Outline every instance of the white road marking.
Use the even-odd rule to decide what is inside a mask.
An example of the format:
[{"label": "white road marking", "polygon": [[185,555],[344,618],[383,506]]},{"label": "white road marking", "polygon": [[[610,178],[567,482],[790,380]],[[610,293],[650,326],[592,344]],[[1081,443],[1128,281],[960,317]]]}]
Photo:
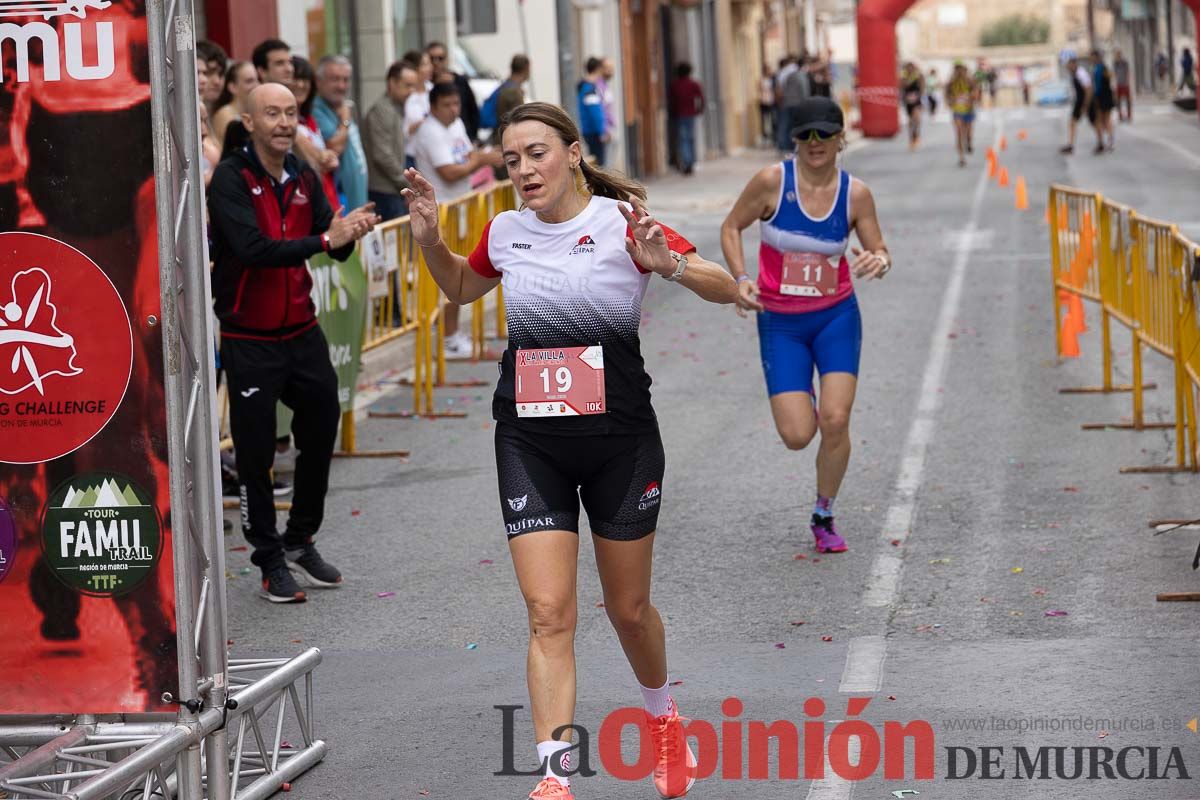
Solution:
[{"label": "white road marking", "polygon": [[[824,770],[825,777],[812,782],[805,800],[844,800],[852,796],[854,784],[842,778],[833,772],[826,754]],[[861,741],[856,737],[852,737],[847,742],[847,750],[850,763],[857,764],[861,753]],[[828,720],[825,728],[830,731],[841,720]],[[825,750],[828,754],[828,738],[826,738]]]},{"label": "white road marking", "polygon": [[[932,335],[931,346],[923,374],[916,415],[912,421],[902,453],[901,466],[885,521],[882,537],[886,545],[876,557],[862,603],[869,607],[887,607],[896,597],[902,563],[898,549],[889,543],[894,540],[904,541],[908,536],[914,512],[916,494],[921,484],[928,446],[935,430],[935,416],[941,405],[940,389],[947,367],[953,322],[960,304],[967,263],[977,236],[981,233],[977,228],[983,196],[987,186],[987,174],[982,170],[975,189],[969,220],[955,244],[955,260],[942,300],[939,316]],[[994,137],[997,143],[1003,131],[1002,116]]]}]

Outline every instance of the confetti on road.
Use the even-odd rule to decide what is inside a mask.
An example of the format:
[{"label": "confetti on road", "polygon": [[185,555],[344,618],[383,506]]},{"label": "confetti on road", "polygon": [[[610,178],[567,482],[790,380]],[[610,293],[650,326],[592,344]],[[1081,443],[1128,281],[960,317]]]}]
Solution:
[{"label": "confetti on road", "polygon": [[669,686],[678,686],[683,685],[684,681],[682,680],[677,680],[669,682]]},{"label": "confetti on road", "polygon": [[824,642],[832,642],[834,638],[830,635],[823,635],[820,639]]},{"label": "confetti on road", "polygon": [[244,552],[248,551],[248,546],[241,545],[239,546],[235,546],[230,548],[230,552]]},{"label": "confetti on road", "polygon": [[791,626],[800,626],[806,624],[806,621],[802,620],[799,620],[790,622]]},{"label": "confetti on road", "polygon": [[776,643],[775,645],[775,649],[781,649],[779,650],[785,649],[786,645],[783,643]]},{"label": "confetti on road", "polygon": [[1044,616],[1049,617],[1063,617],[1068,616],[1068,612],[1064,610],[1047,610],[1044,612]]},{"label": "confetti on road", "polygon": [[377,598],[389,598],[395,596],[395,592],[389,591],[381,592],[377,593]]},{"label": "confetti on road", "polygon": [[1023,567],[1012,567],[1010,571],[1013,574],[1018,574],[1023,573]]},{"label": "confetti on road", "polygon": [[489,559],[483,559],[479,561],[480,566],[481,565],[491,565],[494,563],[493,560]]},{"label": "confetti on road", "polygon": [[470,650],[476,650],[479,646],[475,643],[468,643],[465,648],[465,649]]},{"label": "confetti on road", "polygon": [[951,558],[939,558],[937,559],[933,559],[929,561],[929,564],[934,565],[943,565],[951,563]]}]

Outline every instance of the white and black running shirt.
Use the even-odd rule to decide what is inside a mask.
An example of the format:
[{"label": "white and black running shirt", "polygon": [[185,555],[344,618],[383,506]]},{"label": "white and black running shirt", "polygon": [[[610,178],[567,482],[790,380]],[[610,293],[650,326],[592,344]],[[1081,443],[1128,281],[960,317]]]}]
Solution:
[{"label": "white and black running shirt", "polygon": [[[489,222],[468,262],[480,276],[502,279],[510,343],[503,356],[493,404],[494,419],[532,431],[563,435],[636,434],[652,431],[658,426],[651,403],[650,378],[645,371],[638,334],[642,304],[651,274],[630,258],[624,244],[630,230],[614,199],[593,196],[583,212],[564,223],[543,223],[532,210],[502,212]],[[585,346],[603,346],[607,413],[549,418],[518,418],[515,405],[515,366],[517,350]],[[684,255],[696,249],[686,238],[663,226],[671,250]]]}]

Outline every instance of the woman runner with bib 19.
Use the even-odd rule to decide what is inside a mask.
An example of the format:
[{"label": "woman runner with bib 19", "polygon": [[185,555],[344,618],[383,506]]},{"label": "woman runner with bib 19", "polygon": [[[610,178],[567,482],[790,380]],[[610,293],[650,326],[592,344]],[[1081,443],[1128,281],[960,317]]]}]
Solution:
[{"label": "woman runner with bib 19", "polygon": [[[851,277],[872,279],[884,277],[892,266],[878,222],[873,197],[866,185],[839,168],[838,155],[844,145],[842,109],[826,98],[812,98],[796,111],[792,136],[798,147],[792,159],[762,169],[751,179],[722,225],[722,247],[730,270],[738,284],[738,314],[757,310],[761,356],[776,429],[790,450],[803,450],[820,431],[820,444],[816,459],[817,495],[810,523],[818,552],[841,553],[848,548],[834,525],[833,504],[847,468],[851,450],[849,420],[856,391],[862,333],[861,319]],[[757,284],[745,272],[741,232],[756,221],[762,223]],[[851,248],[853,261],[844,256],[853,230],[863,248]],[[820,377],[819,402],[813,387],[814,365]]]},{"label": "woman runner with bib 19", "polygon": [[638,338],[642,301],[653,272],[713,303],[733,303],[737,287],[722,267],[702,259],[689,241],[655,220],[644,206],[645,189],[627,179],[583,161],[578,128],[559,106],[529,102],[509,112],[498,127],[504,160],[523,207],[492,218],[470,258],[452,253],[441,240],[434,187],[414,169],[406,172],[412,187],[406,191],[413,234],[435,279],[452,303],[470,304],[503,282],[509,335],[493,406],[501,508],[518,582],[527,606],[530,634],[527,675],[538,754],[545,775],[529,797],[572,800],[570,727],[574,720],[576,685],[574,649],[579,504],[588,514],[605,607],[641,689],[656,755],[655,784],[662,797],[683,797],[695,779],[695,759],[683,736],[681,719],[669,694],[663,622],[650,600],[652,553],[663,490],[664,455]]}]

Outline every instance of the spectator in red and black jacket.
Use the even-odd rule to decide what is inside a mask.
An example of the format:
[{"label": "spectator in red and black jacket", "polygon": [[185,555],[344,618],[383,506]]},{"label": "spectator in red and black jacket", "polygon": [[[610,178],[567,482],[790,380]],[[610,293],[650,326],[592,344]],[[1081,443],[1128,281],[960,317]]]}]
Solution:
[{"label": "spectator in red and black jacket", "polygon": [[[321,558],[312,541],[322,522],[330,468],[340,413],[337,379],[310,295],[312,284],[305,260],[324,251],[340,261],[350,257],[355,243],[379,222],[371,203],[340,217],[332,212],[315,172],[290,152],[297,128],[298,108],[292,91],[279,83],[267,83],[252,91],[242,120],[251,138],[248,144],[218,165],[208,191],[213,243],[213,292],[222,335],[221,356],[229,387],[230,415],[240,486],[243,531],[254,550],[251,560],[263,570],[265,595],[272,602],[302,602],[306,597],[291,573],[296,570],[313,585],[330,587],[342,583],[339,571]],[[294,412],[292,431],[300,455],[296,466],[294,503],[283,535],[277,529],[270,471],[275,455],[276,405],[281,401]]]}]

